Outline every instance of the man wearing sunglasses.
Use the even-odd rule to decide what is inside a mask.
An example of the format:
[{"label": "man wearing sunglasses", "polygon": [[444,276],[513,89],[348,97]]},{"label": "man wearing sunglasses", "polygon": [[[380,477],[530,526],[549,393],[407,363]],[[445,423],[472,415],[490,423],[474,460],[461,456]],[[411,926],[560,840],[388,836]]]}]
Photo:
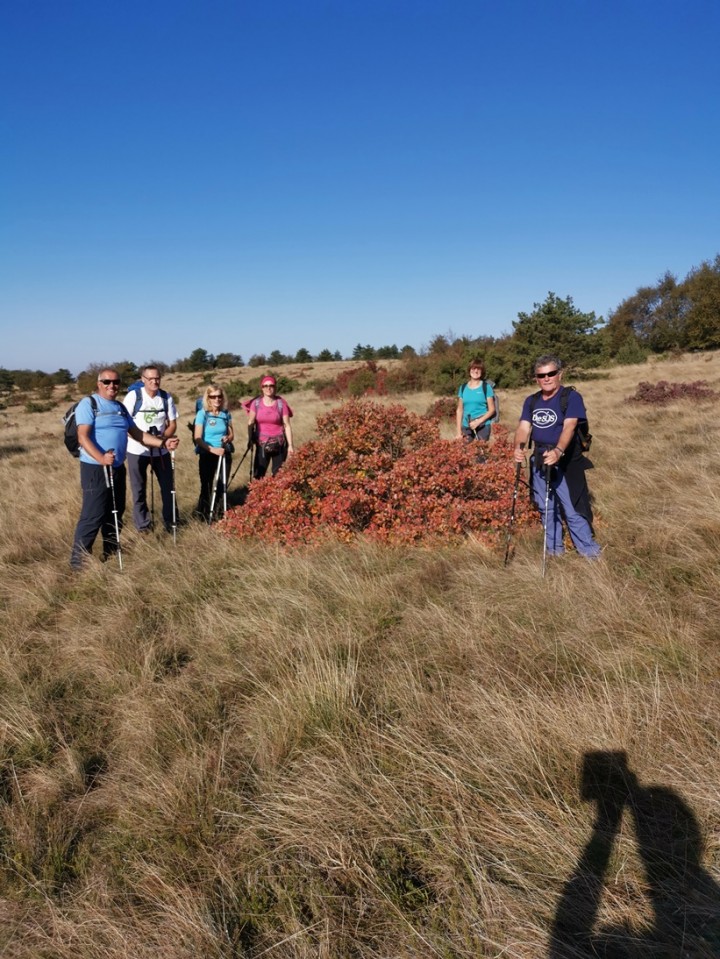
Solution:
[{"label": "man wearing sunglasses", "polygon": [[[530,469],[531,488],[536,503],[543,514],[547,504],[547,516],[543,516],[548,555],[560,555],[564,552],[562,523],[564,519],[577,552],[588,558],[596,558],[601,552],[594,538],[585,470],[587,466],[576,439],[577,421],[588,419],[581,395],[576,390],[562,387],[563,363],[555,354],[547,354],[538,358],[534,366],[534,372],[539,391],[526,398],[515,435],[514,459],[518,463],[524,463],[526,450],[533,445]],[[551,496],[547,496],[546,476],[549,476]]]},{"label": "man wearing sunglasses", "polygon": [[175,449],[179,442],[177,437],[166,438],[141,431],[134,423],[129,413],[117,399],[121,378],[113,368],[99,372],[96,393],[80,401],[75,412],[78,435],[81,485],[83,496],[81,512],[75,532],[70,561],[71,568],[79,571],[92,548],[98,533],[102,533],[104,561],[118,550],[109,470],[112,470],[112,484],[119,528],[122,524],[125,502],[126,477],[125,468],[128,434],[146,447]]}]

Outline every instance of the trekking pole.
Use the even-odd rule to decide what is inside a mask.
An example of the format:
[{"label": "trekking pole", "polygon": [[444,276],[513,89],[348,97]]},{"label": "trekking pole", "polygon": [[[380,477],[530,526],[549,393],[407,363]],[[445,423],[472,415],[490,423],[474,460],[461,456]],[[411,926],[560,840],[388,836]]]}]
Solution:
[{"label": "trekking pole", "polygon": [[105,472],[106,484],[109,488],[111,492],[112,511],[113,513],[116,536],[117,554],[120,572],[123,568],[120,538],[120,534],[118,514],[116,502],[113,471],[113,466],[104,466]]},{"label": "trekking pole", "polygon": [[[518,462],[516,466],[510,516],[508,526],[506,542],[506,547],[504,561],[504,567],[507,567],[509,560],[512,532],[515,519],[516,507],[522,464]],[[525,443],[521,443],[519,448],[523,451],[525,447]]]},{"label": "trekking pole", "polygon": [[[228,486],[232,485],[232,484],[237,473],[248,454],[252,448],[253,443],[249,443],[247,447],[243,456],[237,465],[230,479]],[[251,462],[252,464],[252,457]]]},{"label": "trekking pole", "polygon": [[545,577],[546,568],[547,544],[549,520],[548,516],[550,487],[550,479],[552,467],[545,464],[544,471],[546,486],[544,513],[544,533],[543,544],[542,567],[542,577]]},{"label": "trekking pole", "polygon": [[172,526],[173,540],[175,547],[177,544],[177,517],[176,496],[175,473],[175,452],[173,449],[170,454],[171,462],[171,469],[172,485],[171,489],[172,507]]},{"label": "trekking pole", "polygon": [[222,464],[221,460],[225,457],[219,457],[217,467],[215,473],[213,489],[208,520],[208,525],[211,525],[213,519],[215,502],[217,493],[217,490]]},{"label": "trekking pole", "polygon": [[153,452],[151,447],[150,456],[151,486],[151,518],[153,530],[155,526],[155,507],[154,502],[155,498],[154,496],[155,480],[153,464]]},{"label": "trekking pole", "polygon": [[226,458],[223,454],[222,461],[222,471],[223,493],[223,517],[227,514],[227,479]]},{"label": "trekking pole", "polygon": [[[150,446],[149,453],[151,476],[151,515],[152,527],[154,530],[155,524],[155,479],[153,457],[154,459],[154,448]],[[161,436],[157,426],[151,426],[148,431],[152,436]],[[162,468],[162,457],[160,460],[160,465]],[[162,454],[158,453],[158,457]]]}]

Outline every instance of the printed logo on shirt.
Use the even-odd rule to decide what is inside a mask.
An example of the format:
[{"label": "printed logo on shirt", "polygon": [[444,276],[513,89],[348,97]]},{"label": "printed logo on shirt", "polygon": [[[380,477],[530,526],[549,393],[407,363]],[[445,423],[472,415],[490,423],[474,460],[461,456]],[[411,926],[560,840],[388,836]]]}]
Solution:
[{"label": "printed logo on shirt", "polygon": [[553,427],[556,424],[558,417],[554,410],[545,408],[537,409],[533,412],[533,425],[539,429],[544,429]]},{"label": "printed logo on shirt", "polygon": [[155,420],[157,416],[157,411],[147,411],[143,413],[145,424],[152,424]]}]

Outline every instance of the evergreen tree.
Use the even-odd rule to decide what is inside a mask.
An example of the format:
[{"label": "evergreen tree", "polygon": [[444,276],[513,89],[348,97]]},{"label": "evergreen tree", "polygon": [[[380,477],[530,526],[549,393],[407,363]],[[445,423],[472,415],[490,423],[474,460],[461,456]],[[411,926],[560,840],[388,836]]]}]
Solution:
[{"label": "evergreen tree", "polygon": [[524,376],[528,376],[537,357],[546,353],[556,353],[568,367],[590,367],[598,365],[602,361],[603,340],[599,335],[603,320],[597,318],[594,312],[584,313],[576,308],[570,295],[563,299],[550,292],[543,304],[535,303],[531,313],[518,312],[518,320],[513,323],[514,330],[511,347],[511,366]]}]

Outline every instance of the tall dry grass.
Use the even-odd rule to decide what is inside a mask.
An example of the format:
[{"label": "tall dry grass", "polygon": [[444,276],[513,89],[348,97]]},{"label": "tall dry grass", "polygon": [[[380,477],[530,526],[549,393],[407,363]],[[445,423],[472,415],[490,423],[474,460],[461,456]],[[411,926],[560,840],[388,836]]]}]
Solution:
[{"label": "tall dry grass", "polygon": [[[337,957],[341,959],[587,956],[609,942],[629,956],[719,956],[720,809],[718,783],[718,715],[720,551],[718,405],[710,402],[644,409],[624,402],[640,379],[706,380],[720,389],[720,356],[620,369],[582,385],[595,438],[591,479],[604,558],[593,564],[568,554],[540,577],[540,541],[536,532],[519,541],[512,565],[473,543],[445,550],[385,549],[363,544],[292,553],[229,541],[193,523],[177,539],[125,537],[125,572],[96,563],[79,579],[66,570],[79,502],[77,467],[61,446],[57,415],[4,411],[0,466],[4,496],[0,516],[0,950],[3,956],[87,959],[214,957]],[[554,933],[556,912],[591,835],[599,804],[581,798],[583,757],[594,750],[624,750],[642,788],[624,812],[605,871],[590,938],[570,946]],[[179,505],[186,514],[198,493],[194,457],[186,441],[178,458]],[[671,845],[662,820],[641,822],[642,809],[662,799],[676,817]],[[319,400],[297,395],[297,434],[308,439]],[[647,862],[653,841],[668,866],[660,884]],[[519,413],[522,392],[502,396],[505,421]],[[585,872],[575,906],[583,913],[593,878]],[[696,824],[703,843],[699,861],[688,835]]]}]

